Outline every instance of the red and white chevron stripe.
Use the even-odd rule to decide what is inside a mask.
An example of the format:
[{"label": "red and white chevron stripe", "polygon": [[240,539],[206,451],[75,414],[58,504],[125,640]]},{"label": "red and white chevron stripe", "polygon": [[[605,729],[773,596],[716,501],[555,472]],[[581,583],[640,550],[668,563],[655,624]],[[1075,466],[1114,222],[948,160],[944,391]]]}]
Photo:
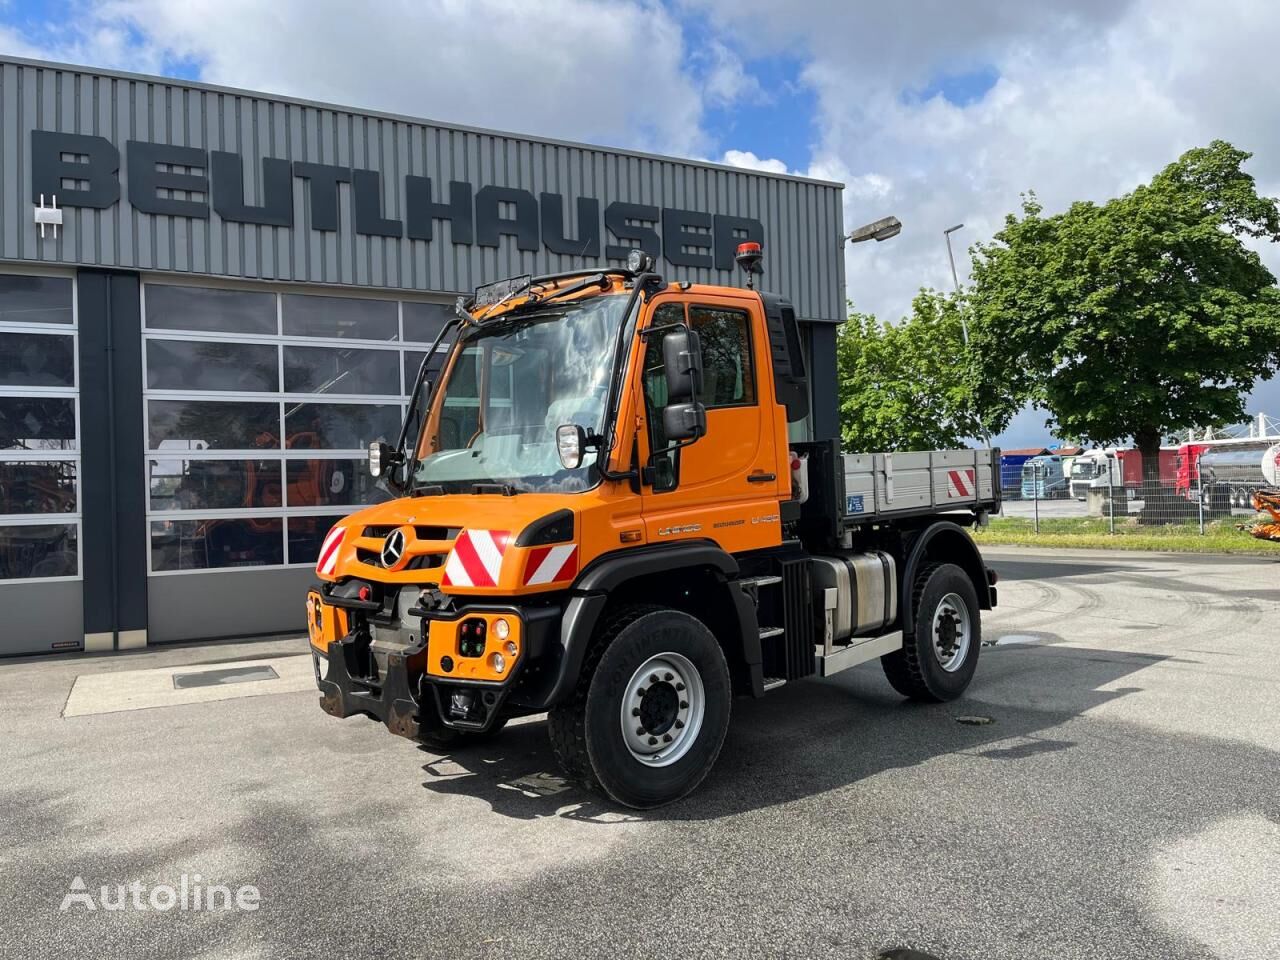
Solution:
[{"label": "red and white chevron stripe", "polygon": [[577,572],[576,544],[563,544],[554,546],[535,548],[530,551],[526,564],[524,580],[525,585],[542,585],[572,579]]},{"label": "red and white chevron stripe", "polygon": [[335,571],[340,547],[345,535],[345,528],[336,525],[329,531],[324,540],[317,559],[316,570],[319,575],[332,576]]},{"label": "red and white chevron stripe", "polygon": [[449,586],[482,587],[496,586],[499,579],[502,561],[508,544],[509,532],[478,529],[469,529],[460,532],[446,561],[442,585]]},{"label": "red and white chevron stripe", "polygon": [[948,484],[947,495],[949,499],[958,498],[968,498],[974,496],[975,488],[975,470],[956,470],[948,471]]}]

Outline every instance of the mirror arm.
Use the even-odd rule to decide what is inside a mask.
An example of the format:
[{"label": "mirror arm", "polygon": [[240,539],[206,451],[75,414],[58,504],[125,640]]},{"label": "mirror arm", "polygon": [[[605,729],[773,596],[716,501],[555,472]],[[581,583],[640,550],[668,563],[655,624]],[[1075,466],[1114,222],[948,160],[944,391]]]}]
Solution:
[{"label": "mirror arm", "polygon": [[[596,467],[604,479],[614,481],[638,480],[639,471],[635,469],[614,473],[607,466],[616,439],[616,416],[620,402],[621,380],[625,372],[622,368],[625,347],[623,331],[619,331],[615,347],[612,379],[606,413],[606,433],[598,452]],[[661,275],[647,271],[636,276],[633,282],[633,288],[623,314],[624,318],[630,316],[650,284],[661,281]]]}]

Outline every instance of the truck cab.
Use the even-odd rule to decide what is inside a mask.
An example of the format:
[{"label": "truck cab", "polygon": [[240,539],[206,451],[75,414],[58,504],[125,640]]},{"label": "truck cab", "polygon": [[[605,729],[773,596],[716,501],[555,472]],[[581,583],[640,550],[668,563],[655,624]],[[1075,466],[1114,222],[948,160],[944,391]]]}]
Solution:
[{"label": "truck cab", "polygon": [[1032,458],[1023,464],[1021,476],[1021,499],[1043,499],[1064,498],[1069,496],[1070,474],[1063,471],[1068,468],[1066,458],[1059,455],[1043,455]]},{"label": "truck cab", "polygon": [[[980,611],[995,604],[995,582],[964,529],[998,508],[998,473],[991,450],[845,456],[836,439],[801,440],[812,400],[795,312],[785,299],[751,289],[667,282],[638,250],[627,268],[519,278],[478,289],[437,343],[453,338],[437,383],[428,383],[428,352],[398,442],[373,444],[369,466],[398,497],[354,513],[333,527],[324,540],[306,606],[322,709],[339,718],[361,713],[437,748],[458,749],[497,732],[512,717],[547,712],[552,746],[570,776],[628,806],[649,807],[684,796],[707,774],[723,742],[732,696],[759,696],[783,684],[880,658],[890,683],[907,697],[936,701],[960,696],[974,673],[980,642]],[[739,251],[750,281],[759,249]]]}]

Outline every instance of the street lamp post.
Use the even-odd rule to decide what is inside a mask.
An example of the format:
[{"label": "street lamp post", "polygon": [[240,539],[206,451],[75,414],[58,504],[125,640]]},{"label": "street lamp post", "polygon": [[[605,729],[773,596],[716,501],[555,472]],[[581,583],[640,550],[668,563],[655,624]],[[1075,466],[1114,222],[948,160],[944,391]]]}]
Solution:
[{"label": "street lamp post", "polygon": [[[959,304],[960,288],[951,241],[951,234],[963,228],[965,224],[959,223],[943,230],[946,243],[950,267],[953,279],[962,330],[962,336],[965,347],[969,347],[969,333],[964,308]],[[991,439],[984,423],[979,417],[979,424],[984,442],[989,449],[991,446]]]},{"label": "street lamp post", "polygon": [[[954,288],[958,298],[960,292],[960,287],[951,242],[951,234],[963,228],[964,224],[960,223],[948,228],[943,231],[946,243],[950,267],[953,278]],[[969,344],[969,335],[963,311],[962,310],[960,316],[962,327],[962,333],[965,345]]]}]

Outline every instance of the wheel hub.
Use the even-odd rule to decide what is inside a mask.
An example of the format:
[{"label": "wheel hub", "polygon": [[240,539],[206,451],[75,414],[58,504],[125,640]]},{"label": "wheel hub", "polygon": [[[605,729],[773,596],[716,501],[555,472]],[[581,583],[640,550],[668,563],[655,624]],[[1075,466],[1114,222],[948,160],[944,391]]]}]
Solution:
[{"label": "wheel hub", "polygon": [[705,710],[705,695],[700,673],[690,660],[678,653],[663,653],[648,658],[633,674],[626,686],[620,708],[620,718],[624,743],[634,758],[649,766],[665,766],[680,760],[697,739]]},{"label": "wheel hub", "polygon": [[958,594],[949,593],[940,600],[933,617],[932,628],[934,651],[940,666],[949,673],[959,669],[967,657],[971,640],[971,632],[968,606]]}]

